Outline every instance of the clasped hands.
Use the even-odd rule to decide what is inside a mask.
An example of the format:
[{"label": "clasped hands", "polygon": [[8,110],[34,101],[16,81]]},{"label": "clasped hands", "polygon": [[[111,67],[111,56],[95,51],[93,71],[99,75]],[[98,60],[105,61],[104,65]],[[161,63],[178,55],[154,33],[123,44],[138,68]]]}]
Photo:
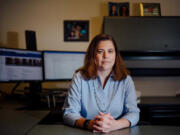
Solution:
[{"label": "clasped hands", "polygon": [[93,132],[104,132],[106,133],[111,131],[114,130],[115,127],[114,127],[116,124],[115,125],[116,121],[110,114],[110,113],[105,114],[101,112],[99,112],[99,115],[95,116],[93,120],[92,125]]}]

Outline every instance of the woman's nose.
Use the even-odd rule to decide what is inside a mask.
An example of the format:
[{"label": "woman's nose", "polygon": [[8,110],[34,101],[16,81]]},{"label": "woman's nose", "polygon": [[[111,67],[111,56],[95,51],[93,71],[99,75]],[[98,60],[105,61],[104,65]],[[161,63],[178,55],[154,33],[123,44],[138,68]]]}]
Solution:
[{"label": "woman's nose", "polygon": [[108,53],[106,52],[104,52],[103,56],[104,58],[108,57]]}]

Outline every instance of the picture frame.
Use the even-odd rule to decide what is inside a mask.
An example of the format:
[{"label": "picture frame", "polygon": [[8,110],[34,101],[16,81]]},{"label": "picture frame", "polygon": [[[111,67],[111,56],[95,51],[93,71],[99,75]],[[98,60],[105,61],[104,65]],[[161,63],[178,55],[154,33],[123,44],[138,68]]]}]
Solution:
[{"label": "picture frame", "polygon": [[108,4],[109,12],[109,16],[118,16],[119,15],[118,11],[119,7],[119,4],[114,2],[109,2]]},{"label": "picture frame", "polygon": [[161,12],[160,3],[140,3],[140,16],[161,16]]},{"label": "picture frame", "polygon": [[89,41],[89,20],[64,20],[64,41],[69,41],[67,42],[76,41]]},{"label": "picture frame", "polygon": [[129,3],[127,2],[122,2],[124,3],[119,3],[119,16],[129,16]]},{"label": "picture frame", "polygon": [[108,3],[109,11],[109,16],[129,16],[129,2],[123,2],[119,3],[115,2],[110,2]]}]

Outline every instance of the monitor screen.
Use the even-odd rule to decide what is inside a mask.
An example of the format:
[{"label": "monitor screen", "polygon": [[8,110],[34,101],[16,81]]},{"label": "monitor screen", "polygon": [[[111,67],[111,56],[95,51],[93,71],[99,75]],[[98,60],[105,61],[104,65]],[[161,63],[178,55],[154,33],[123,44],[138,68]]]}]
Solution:
[{"label": "monitor screen", "polygon": [[42,53],[37,51],[31,51],[23,49],[16,49],[0,48],[0,82],[7,82],[14,81],[12,82],[21,81],[42,81],[43,77],[42,72]]},{"label": "monitor screen", "polygon": [[44,80],[48,81],[53,80],[71,80],[75,71],[82,66],[83,66],[85,54],[85,52],[73,52],[55,51],[45,51],[43,52],[44,64]]}]

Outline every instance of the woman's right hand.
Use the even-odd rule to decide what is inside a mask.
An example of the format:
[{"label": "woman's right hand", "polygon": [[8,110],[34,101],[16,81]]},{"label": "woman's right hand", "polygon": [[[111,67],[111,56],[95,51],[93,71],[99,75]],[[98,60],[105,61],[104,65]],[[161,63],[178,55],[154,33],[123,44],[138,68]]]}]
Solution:
[{"label": "woman's right hand", "polygon": [[105,114],[101,112],[100,111],[98,116],[95,116],[94,120],[93,118],[93,124],[92,126],[93,132],[109,132],[111,131],[113,127],[112,128],[114,121],[115,123],[115,119],[110,115],[110,113]]}]

